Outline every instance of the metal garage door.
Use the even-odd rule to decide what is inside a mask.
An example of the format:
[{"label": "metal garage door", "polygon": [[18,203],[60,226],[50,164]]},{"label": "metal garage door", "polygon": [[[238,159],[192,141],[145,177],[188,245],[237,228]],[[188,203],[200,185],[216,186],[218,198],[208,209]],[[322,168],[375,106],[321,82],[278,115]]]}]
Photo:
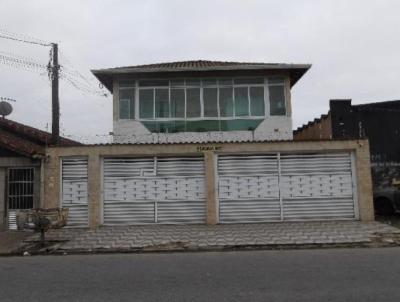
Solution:
[{"label": "metal garage door", "polygon": [[146,158],[105,158],[103,162],[103,191],[103,224],[110,224],[183,223],[206,223],[206,205],[204,191],[204,162],[202,157],[148,157]]},{"label": "metal garage door", "polygon": [[285,220],[328,219],[351,219],[355,217],[352,171],[351,156],[349,153],[338,153],[334,154],[320,154],[286,155],[281,155],[281,188],[283,203],[283,216]]},{"label": "metal garage door", "polygon": [[80,227],[88,226],[88,201],[87,178],[88,163],[87,158],[64,158],[62,161],[62,190],[61,197],[62,195],[61,206],[64,207],[69,208],[68,226],[82,226]]},{"label": "metal garage door", "polygon": [[218,184],[219,206],[219,215],[221,223],[237,222],[252,222],[279,221],[281,217],[280,211],[278,163],[277,155],[248,155],[244,156],[218,156]]},{"label": "metal garage door", "polygon": [[299,220],[352,219],[356,218],[354,186],[352,174],[351,153],[315,154],[276,154],[267,155],[244,155],[240,156],[222,155],[218,156],[218,186],[219,208],[219,222],[224,223],[253,222],[262,222],[292,220]]}]

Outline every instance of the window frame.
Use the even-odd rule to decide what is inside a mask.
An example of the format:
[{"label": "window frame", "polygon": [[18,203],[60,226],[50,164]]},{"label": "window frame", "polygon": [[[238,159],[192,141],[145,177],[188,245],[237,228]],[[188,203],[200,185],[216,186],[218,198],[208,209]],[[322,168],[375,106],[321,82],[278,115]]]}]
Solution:
[{"label": "window frame", "polygon": [[[119,80],[118,83],[118,97],[117,101],[118,105],[118,120],[124,121],[136,119],[137,115],[137,108],[136,104],[138,99],[137,92],[136,81],[130,80]],[[133,98],[133,116],[131,116],[132,109],[131,106],[131,102],[129,99],[128,104],[128,118],[121,118],[121,90],[132,90],[134,91]],[[121,82],[124,82],[122,81],[131,82],[134,84],[132,86],[126,85],[128,86],[121,86]],[[122,99],[125,101],[128,99]]]},{"label": "window frame", "polygon": [[[167,79],[169,86],[140,86],[138,82],[144,79],[131,80],[135,83],[134,86],[124,87],[119,86],[119,89],[135,89],[134,109],[134,118],[130,117],[129,120],[134,120],[147,122],[154,121],[166,122],[169,121],[189,121],[212,120],[229,120],[252,119],[265,119],[271,116],[270,111],[270,103],[269,86],[283,86],[285,102],[285,115],[272,115],[275,116],[288,116],[288,103],[286,88],[286,75],[272,77],[258,76],[211,77],[199,78],[171,78]],[[153,118],[140,118],[140,102],[139,97],[141,89],[153,89]],[[204,88],[217,88],[217,105],[218,117],[208,117],[204,115]],[[200,117],[187,117],[187,89],[192,88],[200,88]],[[168,117],[155,117],[155,89],[168,89],[168,109],[169,107]],[[251,108],[251,87],[263,87],[264,91],[264,115],[252,115]],[[172,117],[171,110],[171,89],[183,89],[184,93],[184,117]],[[235,88],[246,87],[248,96],[248,111],[249,115],[246,116],[236,115],[235,98]],[[221,116],[220,99],[220,88],[226,88],[228,87],[232,89],[233,105],[233,116]],[[235,79],[247,79],[263,79],[263,83],[243,84],[235,84]],[[191,85],[187,82],[194,79],[199,81],[200,85]],[[282,79],[282,83],[270,83],[270,79]],[[164,78],[154,78],[153,81],[162,80],[167,80]],[[173,82],[181,81],[183,84],[174,85]],[[215,84],[205,83],[205,81],[215,81]],[[230,79],[230,83],[219,83]],[[120,79],[119,82],[129,80]],[[118,109],[118,119],[120,117]]]},{"label": "window frame", "polygon": [[[287,82],[285,77],[281,77],[277,76],[276,77],[272,77],[268,78],[267,86],[268,100],[268,107],[269,107],[268,111],[268,116],[271,117],[287,117],[289,116],[288,111],[288,98],[286,90],[287,86]],[[274,114],[273,116],[271,113],[271,101],[269,89],[271,87],[283,87],[284,104],[285,114],[279,115]],[[278,83],[271,83],[271,79],[272,80],[276,79],[282,79],[282,81]]]}]

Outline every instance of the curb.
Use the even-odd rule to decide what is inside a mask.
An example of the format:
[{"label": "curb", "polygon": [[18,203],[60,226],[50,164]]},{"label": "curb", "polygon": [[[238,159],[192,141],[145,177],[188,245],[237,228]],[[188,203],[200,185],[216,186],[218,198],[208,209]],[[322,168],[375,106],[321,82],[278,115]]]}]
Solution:
[{"label": "curb", "polygon": [[301,244],[265,244],[245,245],[203,246],[205,247],[195,246],[163,247],[151,246],[132,248],[114,248],[84,249],[64,249],[59,245],[51,246],[37,250],[29,250],[22,248],[7,254],[0,254],[0,256],[24,256],[23,253],[27,250],[31,256],[48,255],[56,255],[60,256],[71,255],[83,255],[106,254],[130,254],[161,253],[172,253],[195,252],[214,252],[237,251],[272,250],[300,250],[346,248],[387,248],[400,246],[399,242],[384,242],[362,241],[364,242],[342,243],[323,243]]}]

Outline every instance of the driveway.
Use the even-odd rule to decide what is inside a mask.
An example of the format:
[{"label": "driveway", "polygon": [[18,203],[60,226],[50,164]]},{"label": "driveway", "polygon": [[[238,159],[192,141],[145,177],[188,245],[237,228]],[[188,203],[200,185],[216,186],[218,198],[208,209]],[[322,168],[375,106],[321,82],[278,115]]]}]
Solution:
[{"label": "driveway", "polygon": [[222,252],[191,253],[78,255],[60,256],[9,257],[0,259],[0,301],[5,302],[31,301],[86,302],[111,302],[115,301],[156,302],[217,301],[221,302],[244,301],[275,301],[318,302],[322,301],[339,302],[345,301],[350,302],[355,301],[374,302],[378,301],[393,302],[400,301],[400,289],[398,282],[400,275],[399,248],[370,249],[342,249]]}]

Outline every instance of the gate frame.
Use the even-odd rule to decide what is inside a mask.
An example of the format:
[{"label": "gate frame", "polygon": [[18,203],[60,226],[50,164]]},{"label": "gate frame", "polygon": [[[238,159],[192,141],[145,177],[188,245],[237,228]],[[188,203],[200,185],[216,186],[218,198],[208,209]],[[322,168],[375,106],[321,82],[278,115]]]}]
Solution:
[{"label": "gate frame", "polygon": [[[311,151],[305,150],[307,151],[280,152],[282,151],[268,152],[261,152],[241,153],[221,152],[215,153],[215,175],[216,187],[217,221],[218,224],[221,224],[220,220],[219,191],[219,181],[218,164],[219,156],[228,155],[239,155],[243,156],[250,155],[270,155],[268,154],[276,155],[278,167],[278,184],[279,192],[280,214],[280,222],[285,222],[288,221],[284,219],[284,212],[282,191],[281,184],[281,154],[299,154],[313,152],[322,154],[339,153],[345,153],[349,155],[350,159],[350,165],[352,185],[352,194],[353,204],[354,218],[333,219],[339,221],[349,221],[360,220],[360,214],[358,200],[357,172],[356,167],[356,153],[352,150],[328,150],[323,152]],[[298,220],[290,220],[293,221],[326,221],[326,220],[315,218],[316,219]],[[230,223],[224,223],[227,224],[232,224]]]}]

